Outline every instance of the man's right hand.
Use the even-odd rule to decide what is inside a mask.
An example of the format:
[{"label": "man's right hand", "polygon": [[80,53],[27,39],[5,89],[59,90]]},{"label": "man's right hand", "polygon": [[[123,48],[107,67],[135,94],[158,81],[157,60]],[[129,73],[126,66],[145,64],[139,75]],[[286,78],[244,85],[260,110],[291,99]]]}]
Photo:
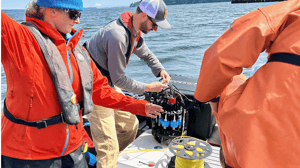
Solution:
[{"label": "man's right hand", "polygon": [[146,86],[145,91],[148,92],[159,92],[163,90],[161,89],[168,87],[166,83],[160,82],[154,82],[150,84],[146,84]]}]

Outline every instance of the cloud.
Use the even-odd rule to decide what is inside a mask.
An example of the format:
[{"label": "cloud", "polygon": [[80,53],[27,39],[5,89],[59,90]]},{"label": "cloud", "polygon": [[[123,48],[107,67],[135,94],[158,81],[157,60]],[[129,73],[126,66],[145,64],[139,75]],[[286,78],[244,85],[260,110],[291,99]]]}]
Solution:
[{"label": "cloud", "polygon": [[99,7],[102,6],[101,4],[97,3],[94,5]]}]

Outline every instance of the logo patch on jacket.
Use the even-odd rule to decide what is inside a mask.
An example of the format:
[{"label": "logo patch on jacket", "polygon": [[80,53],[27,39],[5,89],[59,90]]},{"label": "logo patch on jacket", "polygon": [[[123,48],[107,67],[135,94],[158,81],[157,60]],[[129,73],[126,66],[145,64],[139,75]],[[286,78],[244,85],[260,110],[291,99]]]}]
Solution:
[{"label": "logo patch on jacket", "polygon": [[84,57],[81,53],[77,53],[76,56],[80,61],[84,61]]}]

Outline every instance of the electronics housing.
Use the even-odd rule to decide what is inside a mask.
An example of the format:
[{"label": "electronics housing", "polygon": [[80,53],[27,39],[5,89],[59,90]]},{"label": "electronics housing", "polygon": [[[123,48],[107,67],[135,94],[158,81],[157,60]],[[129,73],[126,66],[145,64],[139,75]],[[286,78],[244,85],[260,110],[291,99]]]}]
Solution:
[{"label": "electronics housing", "polygon": [[148,92],[145,93],[145,100],[158,105],[162,106],[164,110],[161,114],[161,116],[154,119],[149,119],[147,122],[148,126],[152,129],[152,133],[155,139],[160,143],[164,143],[168,144],[173,139],[179,136],[190,136],[204,140],[207,140],[211,135],[216,124],[216,120],[213,114],[209,103],[204,103],[197,101],[194,97],[194,93],[196,88],[197,80],[191,77],[187,77],[176,75],[171,75],[171,79],[169,83],[169,87],[165,89],[158,93]]}]

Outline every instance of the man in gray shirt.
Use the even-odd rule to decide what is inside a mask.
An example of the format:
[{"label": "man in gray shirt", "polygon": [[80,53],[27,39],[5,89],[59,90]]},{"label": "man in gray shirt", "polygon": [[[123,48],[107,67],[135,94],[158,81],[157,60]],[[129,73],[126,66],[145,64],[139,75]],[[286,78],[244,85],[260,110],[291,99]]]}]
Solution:
[{"label": "man in gray shirt", "polygon": [[[123,89],[136,94],[141,94],[146,91],[151,92],[158,92],[167,87],[170,77],[159,61],[146,45],[143,36],[142,32],[146,34],[152,30],[156,31],[158,26],[164,29],[171,27],[166,18],[168,10],[163,0],[142,0],[135,13],[128,12],[122,13],[118,19],[113,21],[100,30],[88,41],[84,45],[90,54],[92,58],[103,75],[107,77],[109,84],[119,92]],[[138,127],[138,121],[135,116],[130,113],[106,108],[94,105],[94,110],[88,118],[90,122],[92,135],[97,155],[97,167],[116,167],[119,151],[121,151],[135,139]],[[139,58],[146,62],[156,77],[162,77],[163,82],[155,82],[148,84],[131,79],[124,72],[128,63],[131,53],[136,54]]]}]

